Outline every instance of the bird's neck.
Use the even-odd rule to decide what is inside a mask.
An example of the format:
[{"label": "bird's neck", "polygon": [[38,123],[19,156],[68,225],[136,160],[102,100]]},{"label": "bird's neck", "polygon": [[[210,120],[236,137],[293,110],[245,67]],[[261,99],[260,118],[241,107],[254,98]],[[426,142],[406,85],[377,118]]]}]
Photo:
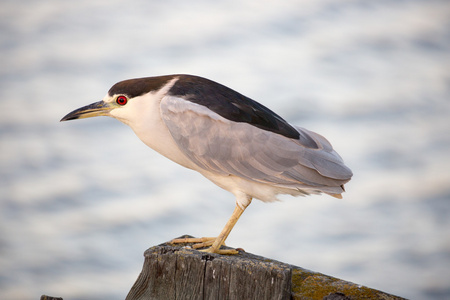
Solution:
[{"label": "bird's neck", "polygon": [[161,117],[160,108],[160,102],[167,92],[161,90],[169,88],[174,84],[173,80],[159,91],[139,97],[133,99],[133,106],[135,118],[131,121],[120,120],[130,126],[137,136],[149,147],[177,163],[187,168],[195,169],[195,165],[184,155],[176,144]]}]

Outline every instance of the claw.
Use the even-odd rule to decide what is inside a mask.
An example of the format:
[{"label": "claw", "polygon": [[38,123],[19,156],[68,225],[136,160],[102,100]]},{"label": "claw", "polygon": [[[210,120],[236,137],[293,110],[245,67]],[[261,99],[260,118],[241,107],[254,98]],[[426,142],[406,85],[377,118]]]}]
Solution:
[{"label": "claw", "polygon": [[[168,243],[174,244],[179,243],[193,243],[192,248],[196,249],[203,248],[210,246],[209,248],[200,250],[200,251],[205,252],[223,254],[229,255],[232,254],[238,254],[240,251],[233,249],[226,249],[220,250],[221,246],[225,245],[225,241],[232,229],[250,202],[244,207],[240,207],[237,202],[234,211],[227,223],[218,237],[189,238],[174,239]],[[247,200],[251,201],[251,198]]]},{"label": "claw", "polygon": [[214,245],[213,244],[217,238],[215,237],[203,237],[201,238],[186,238],[174,239],[169,242],[171,244],[189,243],[193,243],[192,248],[194,249],[198,249],[208,247],[207,249],[202,249],[198,251],[200,251],[210,253],[215,253],[223,255],[231,255],[240,253],[236,250],[232,249],[215,249],[214,251],[213,247],[208,246]]},{"label": "claw", "polygon": [[214,251],[213,252],[212,247],[205,249],[198,250],[202,252],[212,253],[216,253],[222,255],[234,255],[239,254],[239,251],[235,249],[218,249]]}]

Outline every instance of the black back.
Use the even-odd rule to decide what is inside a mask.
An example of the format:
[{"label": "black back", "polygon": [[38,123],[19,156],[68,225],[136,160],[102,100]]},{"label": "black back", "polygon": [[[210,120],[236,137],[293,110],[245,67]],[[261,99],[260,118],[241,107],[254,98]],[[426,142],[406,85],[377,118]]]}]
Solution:
[{"label": "black back", "polygon": [[205,106],[226,119],[236,122],[244,122],[265,130],[280,134],[289,138],[299,139],[299,132],[282,118],[268,108],[249,98],[225,86],[210,80],[199,77],[187,75],[179,75],[179,79],[170,90],[169,94],[183,97],[185,100]]}]

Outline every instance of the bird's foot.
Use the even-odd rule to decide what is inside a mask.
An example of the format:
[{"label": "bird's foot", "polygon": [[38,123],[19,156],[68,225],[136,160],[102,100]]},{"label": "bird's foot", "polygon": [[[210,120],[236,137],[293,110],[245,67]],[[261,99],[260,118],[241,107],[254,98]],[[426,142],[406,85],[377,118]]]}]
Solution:
[{"label": "bird's foot", "polygon": [[174,239],[169,242],[169,243],[173,244],[186,243],[193,243],[192,248],[194,249],[198,249],[208,247],[207,249],[203,249],[199,250],[199,251],[211,253],[215,253],[225,255],[232,255],[240,253],[237,250],[233,249],[220,249],[220,246],[216,248],[210,247],[214,242],[217,238],[215,237],[203,237],[201,238],[184,238]]},{"label": "bird's foot", "polygon": [[239,251],[235,249],[212,249],[212,247],[208,247],[210,248],[198,250],[202,252],[212,253],[216,253],[222,255],[234,255],[239,254]]},{"label": "bird's foot", "polygon": [[212,245],[216,239],[216,237],[204,237],[200,238],[180,238],[171,240],[169,243],[173,244],[188,243],[193,243],[192,248],[196,249],[201,248],[207,247]]}]

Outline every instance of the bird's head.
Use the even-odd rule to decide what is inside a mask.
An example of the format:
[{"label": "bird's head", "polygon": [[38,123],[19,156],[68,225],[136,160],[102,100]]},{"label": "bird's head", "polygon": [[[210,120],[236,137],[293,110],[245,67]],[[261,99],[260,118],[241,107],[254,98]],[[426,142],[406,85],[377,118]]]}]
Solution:
[{"label": "bird's head", "polygon": [[132,98],[126,95],[118,94],[120,95],[111,95],[107,94],[102,100],[82,107],[75,110],[69,113],[60,120],[65,121],[79,119],[94,117],[99,116],[109,116],[122,115],[125,110],[125,106],[127,106]]},{"label": "bird's head", "polygon": [[106,96],[100,101],[79,108],[69,113],[60,120],[64,121],[101,116],[109,116],[117,119],[129,125],[138,118],[139,115],[143,114],[145,110],[151,108],[151,102],[157,101],[164,97],[177,78],[174,74],[169,76],[151,77],[125,80],[117,83],[111,87]]}]

